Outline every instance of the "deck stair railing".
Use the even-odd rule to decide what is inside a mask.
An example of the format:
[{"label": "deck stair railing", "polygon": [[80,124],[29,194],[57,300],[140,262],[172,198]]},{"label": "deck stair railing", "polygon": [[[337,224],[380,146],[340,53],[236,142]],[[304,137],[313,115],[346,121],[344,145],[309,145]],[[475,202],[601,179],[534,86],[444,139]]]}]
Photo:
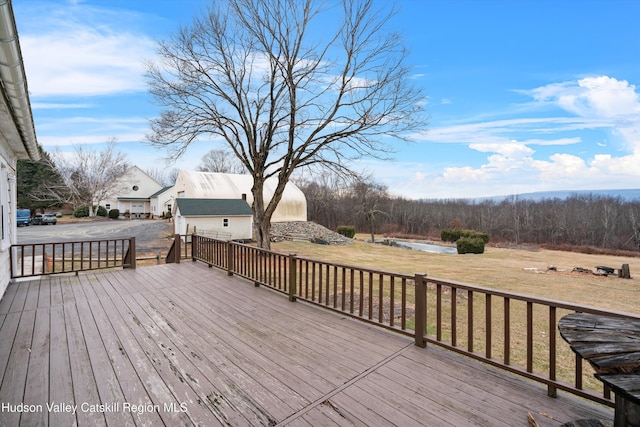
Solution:
[{"label": "deck stair railing", "polygon": [[278,253],[249,245],[192,235],[192,259],[226,270],[229,275],[237,275],[250,280],[257,286],[266,286],[284,294],[292,301],[301,300],[413,337],[418,346],[434,344],[544,384],[549,396],[555,397],[559,389],[608,406],[615,406],[610,391],[594,378],[591,366],[574,353],[559,335],[557,323],[562,316],[575,312],[581,312],[640,319],[640,316],[498,290],[429,277],[421,273],[410,275],[334,263]]},{"label": "deck stair railing", "polygon": [[16,244],[11,246],[10,259],[11,279],[16,278],[65,273],[77,273],[85,271],[119,267],[124,268],[136,268],[135,237],[125,238],[79,241],[40,243]]}]

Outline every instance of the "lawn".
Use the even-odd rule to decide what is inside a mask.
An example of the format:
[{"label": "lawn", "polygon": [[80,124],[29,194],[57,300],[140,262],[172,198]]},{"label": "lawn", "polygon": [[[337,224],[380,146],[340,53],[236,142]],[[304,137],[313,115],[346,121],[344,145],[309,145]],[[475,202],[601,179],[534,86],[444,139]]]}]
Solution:
[{"label": "lawn", "polygon": [[[640,314],[640,258],[587,254],[539,249],[510,249],[487,246],[483,255],[436,254],[357,241],[348,246],[320,245],[304,242],[286,242],[273,243],[273,250],[285,253],[295,253],[299,256],[408,274],[423,272],[429,276],[514,292],[618,311]],[[630,265],[632,279],[620,279],[615,275],[607,277],[590,274],[571,272],[576,267],[594,270],[596,266],[607,266],[618,269],[625,263]],[[548,266],[554,266],[558,271],[547,271]]]},{"label": "lawn", "polygon": [[[294,253],[301,257],[406,274],[424,273],[433,278],[446,279],[495,289],[568,302],[611,310],[639,314],[640,310],[637,302],[640,296],[640,279],[634,277],[634,272],[640,275],[640,258],[585,254],[537,249],[514,249],[487,247],[485,253],[480,255],[435,254],[357,241],[348,246],[331,246],[289,241],[272,244],[272,249],[282,253]],[[573,380],[574,356],[566,343],[560,338],[556,328],[549,329],[548,317],[542,306],[534,307],[533,343],[534,349],[534,372],[544,373],[548,371],[549,334],[555,334],[557,343],[557,378],[571,384]],[[513,301],[511,308],[511,363],[521,367],[526,365],[526,332],[524,320],[526,316],[526,303]],[[494,338],[491,344],[493,358],[500,360],[504,356],[502,338],[504,323],[502,303],[496,298],[492,308],[493,316],[492,328]],[[456,294],[457,346],[468,347],[466,326],[468,299],[466,292]],[[632,279],[619,279],[617,275],[608,277],[572,272],[575,266],[594,271],[596,266],[607,266],[618,269],[625,263],[630,265]],[[451,293],[443,293],[443,339],[447,342],[451,337],[451,324],[448,319],[451,314]],[[486,344],[484,340],[485,325],[480,320],[474,324],[474,351],[484,353]],[[603,385],[593,377],[593,370],[585,363],[583,379],[586,388],[597,390]],[[474,317],[482,318],[485,308],[485,300],[483,294],[474,294]],[[434,335],[434,309],[428,311],[427,335]],[[434,292],[432,288],[428,293],[428,306],[435,307]],[[558,310],[557,319],[570,312],[567,310]],[[413,292],[409,289],[408,300],[413,301]],[[408,321],[408,328],[413,328],[413,318]],[[554,266],[556,270],[548,270],[548,266]],[[389,295],[385,289],[385,299]],[[396,302],[401,297],[397,293]]]}]

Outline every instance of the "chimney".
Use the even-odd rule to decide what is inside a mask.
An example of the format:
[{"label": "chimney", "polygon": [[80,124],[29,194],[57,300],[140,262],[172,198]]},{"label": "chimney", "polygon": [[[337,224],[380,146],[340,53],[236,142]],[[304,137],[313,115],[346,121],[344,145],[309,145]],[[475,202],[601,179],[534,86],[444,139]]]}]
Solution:
[{"label": "chimney", "polygon": [[246,193],[242,193],[242,200],[246,200],[245,201],[247,200],[247,195]]}]

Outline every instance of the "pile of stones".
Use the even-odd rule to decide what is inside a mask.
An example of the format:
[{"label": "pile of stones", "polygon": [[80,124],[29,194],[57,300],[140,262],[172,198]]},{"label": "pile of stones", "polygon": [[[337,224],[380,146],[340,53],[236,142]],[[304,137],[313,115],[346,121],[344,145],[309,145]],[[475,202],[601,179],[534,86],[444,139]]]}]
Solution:
[{"label": "pile of stones", "polygon": [[271,230],[271,240],[277,242],[277,241],[290,240],[309,241],[321,244],[344,245],[351,244],[353,240],[326,228],[316,223],[312,222],[294,221],[296,222],[284,222],[272,223]]}]

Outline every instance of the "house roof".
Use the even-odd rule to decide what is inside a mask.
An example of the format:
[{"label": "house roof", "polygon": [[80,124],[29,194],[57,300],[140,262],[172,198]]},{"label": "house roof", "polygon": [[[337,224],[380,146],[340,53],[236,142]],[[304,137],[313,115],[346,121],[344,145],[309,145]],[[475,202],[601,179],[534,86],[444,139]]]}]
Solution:
[{"label": "house roof", "polygon": [[189,198],[178,198],[176,201],[176,207],[183,216],[211,216],[234,215],[252,215],[252,210],[245,199],[211,199]]},{"label": "house roof", "polygon": [[21,159],[39,160],[40,156],[38,150],[35,130],[27,86],[27,82],[12,5],[10,1],[0,3],[0,124],[0,129],[9,146],[16,155]]},{"label": "house roof", "polygon": [[150,196],[149,198],[153,198],[157,197],[161,194],[173,188],[173,186],[167,186],[158,191]]}]

